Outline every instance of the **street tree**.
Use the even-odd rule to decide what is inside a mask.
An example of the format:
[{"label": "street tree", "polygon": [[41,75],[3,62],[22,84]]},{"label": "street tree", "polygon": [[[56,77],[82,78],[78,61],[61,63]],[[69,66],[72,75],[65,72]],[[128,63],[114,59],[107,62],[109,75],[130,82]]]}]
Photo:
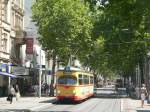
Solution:
[{"label": "street tree", "polygon": [[[108,9],[112,15],[113,18],[115,15],[116,20],[117,20],[115,25],[113,25],[114,29],[116,29],[120,31],[115,31],[115,33],[118,34],[113,37],[109,37],[110,41],[114,40],[112,41],[114,42],[109,42],[112,43],[116,42],[116,48],[113,50],[111,51],[117,51],[113,53],[115,56],[118,51],[118,55],[120,56],[116,56],[119,60],[120,58],[120,63],[123,71],[128,72],[132,70],[136,67],[137,64],[139,64],[141,69],[141,73],[143,76],[143,66],[145,62],[145,59],[147,55],[148,48],[149,42],[146,40],[150,37],[144,35],[147,34],[147,25],[149,14],[149,6],[145,4],[147,3],[149,3],[145,0],[141,2],[140,0],[131,0],[116,2],[118,1],[112,1],[110,0],[110,5]],[[120,6],[122,7],[117,7],[116,9],[116,6]]]},{"label": "street tree", "polygon": [[[42,46],[48,53],[48,54],[52,55],[53,59],[53,66],[52,71],[53,75],[55,73],[56,57],[56,56],[60,58],[66,63],[69,57],[67,57],[74,53],[72,52],[78,51],[78,55],[80,52],[84,52],[89,49],[92,44],[91,33],[92,28],[93,26],[90,14],[89,6],[80,0],[38,0],[33,4],[32,8],[32,12],[33,14],[32,18],[33,20],[36,24],[38,28],[39,37],[38,38]],[[54,77],[53,77],[51,82],[54,83]]]},{"label": "street tree", "polygon": [[138,0],[125,0],[127,1],[119,0],[121,1],[115,0],[108,0],[108,4],[104,4],[103,7],[99,6],[99,8],[97,8],[100,13],[94,25],[93,34],[95,38],[99,38],[100,35],[104,38],[104,42],[105,52],[106,52],[110,55],[108,58],[108,62],[111,67],[115,70],[120,71],[118,72],[122,71],[126,74],[134,70],[137,64],[139,64],[142,72],[143,73],[142,68],[146,57],[149,50],[148,45],[149,47],[149,37],[150,39],[149,32],[149,25],[150,23],[148,19],[150,16],[150,12],[149,1],[147,0],[142,0],[144,1]]}]

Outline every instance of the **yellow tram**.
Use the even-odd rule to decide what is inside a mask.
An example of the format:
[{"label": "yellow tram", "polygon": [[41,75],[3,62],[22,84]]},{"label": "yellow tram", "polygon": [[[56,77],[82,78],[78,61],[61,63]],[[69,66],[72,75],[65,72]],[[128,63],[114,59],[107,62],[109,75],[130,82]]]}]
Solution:
[{"label": "yellow tram", "polygon": [[92,74],[88,72],[86,72],[78,68],[70,67],[66,67],[63,69],[58,70],[56,75],[57,79],[56,92],[57,99],[60,101],[68,100],[75,101],[79,101],[87,98],[94,95],[94,78],[93,74]]}]

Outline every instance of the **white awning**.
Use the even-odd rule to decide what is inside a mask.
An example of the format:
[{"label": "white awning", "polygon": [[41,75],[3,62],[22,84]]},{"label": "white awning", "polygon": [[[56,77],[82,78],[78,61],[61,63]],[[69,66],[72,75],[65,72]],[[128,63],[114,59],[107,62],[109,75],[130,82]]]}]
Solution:
[{"label": "white awning", "polygon": [[0,75],[7,76],[14,78],[16,78],[18,77],[14,75],[6,72],[0,72]]}]

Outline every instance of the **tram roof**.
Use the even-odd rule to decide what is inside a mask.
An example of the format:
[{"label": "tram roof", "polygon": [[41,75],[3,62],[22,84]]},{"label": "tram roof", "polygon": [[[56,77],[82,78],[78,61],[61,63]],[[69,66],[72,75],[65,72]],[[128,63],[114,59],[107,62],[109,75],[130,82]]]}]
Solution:
[{"label": "tram roof", "polygon": [[68,72],[71,71],[69,72],[73,71],[82,72],[91,73],[80,68],[75,67],[71,67],[67,66],[68,67],[64,67],[57,70],[60,71],[64,71]]}]

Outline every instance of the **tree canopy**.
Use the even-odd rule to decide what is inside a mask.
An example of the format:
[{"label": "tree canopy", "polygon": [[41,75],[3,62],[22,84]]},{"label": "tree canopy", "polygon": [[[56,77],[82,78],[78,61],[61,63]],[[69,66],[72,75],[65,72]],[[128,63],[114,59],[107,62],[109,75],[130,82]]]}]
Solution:
[{"label": "tree canopy", "polygon": [[68,57],[69,54],[73,54],[78,51],[77,55],[79,59],[84,65],[89,67],[93,70],[100,73],[106,74],[120,72],[128,73],[134,70],[137,64],[142,65],[144,62],[148,52],[149,52],[150,36],[150,11],[149,0],[103,0],[97,4],[99,0],[38,0],[34,4],[32,8],[33,14],[33,21],[37,22],[38,29],[39,35],[40,33],[39,39],[43,47],[48,51],[54,50],[59,57],[64,60]]},{"label": "tree canopy", "polygon": [[148,28],[150,22],[149,22],[148,18],[150,17],[150,12],[148,3],[150,2],[146,0],[140,1],[142,0],[125,0],[127,1],[122,0],[118,1],[119,0],[108,0],[106,6],[104,2],[103,7],[99,6],[95,12],[100,12],[99,13],[96,20],[94,25],[93,34],[95,38],[99,38],[99,36],[102,36],[104,41],[104,51],[109,55],[107,61],[108,65],[114,70],[120,71],[127,72],[133,71],[138,63],[143,64],[148,52],[149,52],[149,47],[148,47],[150,43],[149,40],[150,37],[149,32],[150,31],[149,26]]},{"label": "tree canopy", "polygon": [[68,58],[67,56],[78,50],[79,51],[86,50],[90,47],[92,43],[91,36],[91,31],[93,26],[90,14],[89,6],[79,0],[37,0],[39,1],[35,2],[32,8],[33,16],[33,21],[35,21],[37,26],[38,26],[38,30],[39,34],[40,34],[39,39],[43,47],[47,50],[55,50],[57,56],[62,57],[63,57],[63,59]]}]

